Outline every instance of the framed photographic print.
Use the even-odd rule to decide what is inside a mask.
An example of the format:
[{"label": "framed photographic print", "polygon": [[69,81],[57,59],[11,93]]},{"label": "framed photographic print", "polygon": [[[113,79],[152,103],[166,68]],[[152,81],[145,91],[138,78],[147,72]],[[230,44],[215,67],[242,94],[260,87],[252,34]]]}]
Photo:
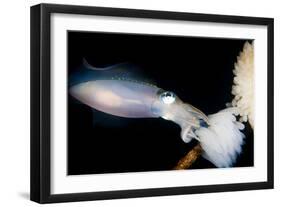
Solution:
[{"label": "framed photographic print", "polygon": [[31,200],[42,203],[77,201],[201,193],[273,188],[273,19],[269,18],[233,16],[109,8],[46,4],[42,4],[31,7]]}]

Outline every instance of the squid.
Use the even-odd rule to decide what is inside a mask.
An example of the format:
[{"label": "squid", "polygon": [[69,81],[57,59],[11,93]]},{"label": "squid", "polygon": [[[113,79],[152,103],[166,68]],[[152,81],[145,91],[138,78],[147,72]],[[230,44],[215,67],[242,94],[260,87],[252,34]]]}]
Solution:
[{"label": "squid", "polygon": [[180,136],[185,143],[187,143],[194,139],[198,140],[202,149],[202,156],[211,162],[217,167],[228,167],[233,166],[236,162],[237,157],[241,152],[245,136],[242,132],[244,125],[235,118],[239,115],[239,107],[232,107],[221,110],[216,113],[207,116],[201,111],[190,104],[183,101],[172,91],[168,91],[147,82],[139,81],[131,77],[136,70],[131,66],[127,69],[127,64],[119,64],[108,67],[98,68],[94,67],[84,60],[84,67],[88,70],[81,70],[86,72],[83,77],[75,73],[69,81],[69,93],[76,99],[94,109],[111,115],[128,118],[162,118],[173,122],[180,126],[181,130]]},{"label": "squid", "polygon": [[[177,124],[181,127],[181,137],[183,141],[187,143],[191,141],[191,139],[199,139],[195,132],[199,128],[203,127],[207,128],[209,125],[208,117],[201,111],[190,104],[182,101],[174,92],[165,90],[154,85],[133,80],[121,79],[112,79],[112,77],[103,77],[97,76],[87,80],[83,81],[77,84],[72,85],[69,90],[70,94],[76,99],[92,108],[111,115],[128,118],[162,118],[173,122]],[[114,70],[118,70],[118,68],[122,67],[122,64],[118,64],[113,66],[102,68],[97,68],[92,66],[84,59],[84,65],[88,69],[101,73],[103,71]]]}]

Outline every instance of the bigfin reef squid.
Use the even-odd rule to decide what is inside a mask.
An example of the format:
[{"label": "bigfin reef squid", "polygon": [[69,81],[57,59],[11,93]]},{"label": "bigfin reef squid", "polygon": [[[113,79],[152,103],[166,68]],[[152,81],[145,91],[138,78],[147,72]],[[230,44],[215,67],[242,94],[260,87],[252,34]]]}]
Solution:
[{"label": "bigfin reef squid", "polygon": [[[174,92],[165,90],[155,85],[132,79],[130,79],[130,64],[124,63],[117,64],[107,67],[100,67],[98,68],[91,65],[84,59],[83,62],[83,68],[86,69],[89,74],[81,78],[81,76],[76,76],[71,82],[69,91],[72,96],[81,102],[95,109],[108,114],[121,117],[132,118],[162,118],[177,123],[181,128],[181,139],[188,144],[193,138],[198,139],[197,135],[194,132],[201,127],[209,127],[209,122],[208,117],[201,111],[190,104],[182,101]],[[124,76],[125,73],[125,78],[114,78]]]}]

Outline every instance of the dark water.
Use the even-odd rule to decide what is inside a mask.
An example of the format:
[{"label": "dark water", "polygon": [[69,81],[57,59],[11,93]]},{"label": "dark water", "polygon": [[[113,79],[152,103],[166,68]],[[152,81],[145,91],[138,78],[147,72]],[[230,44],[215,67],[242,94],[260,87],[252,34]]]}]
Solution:
[{"label": "dark water", "polygon": [[[118,63],[125,62],[138,66],[138,73],[141,69],[141,76],[142,80],[153,83],[159,87],[176,93],[184,102],[188,102],[208,114],[215,113],[224,108],[226,103],[232,101],[231,89],[233,77],[232,70],[237,56],[242,49],[246,40],[181,37],[98,33],[73,32],[68,32],[68,61],[69,79],[75,73],[85,72],[81,66],[84,57],[90,64],[100,67]],[[92,109],[68,96],[68,174],[82,174],[128,172],[163,170],[169,170],[195,145],[196,141],[186,144],[180,139],[180,127],[173,123],[160,118],[154,119],[131,119],[112,116]],[[253,166],[253,133],[249,125],[245,129],[246,139],[242,153],[239,157],[235,166]],[[191,166],[198,169],[214,167],[211,163],[201,157]]]}]

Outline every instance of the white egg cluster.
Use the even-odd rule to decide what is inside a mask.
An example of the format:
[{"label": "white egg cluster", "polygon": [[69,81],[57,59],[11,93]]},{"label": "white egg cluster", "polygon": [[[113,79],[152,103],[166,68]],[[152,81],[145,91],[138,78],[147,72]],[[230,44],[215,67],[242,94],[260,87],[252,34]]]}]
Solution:
[{"label": "white egg cluster", "polygon": [[238,108],[228,108],[223,110],[222,110],[215,114],[209,115],[208,117],[210,124],[209,128],[202,127],[198,129],[195,133],[199,138],[203,151],[202,156],[206,159],[213,163],[216,167],[231,167],[236,161],[237,157],[241,152],[244,141],[245,135],[240,131],[244,129],[244,125],[236,120],[236,116],[238,113]]},{"label": "white egg cluster", "polygon": [[248,42],[246,42],[242,51],[237,58],[233,72],[235,76],[233,81],[232,94],[235,96],[231,104],[232,107],[237,107],[239,110],[239,115],[241,116],[240,121],[245,122],[249,121],[250,125],[254,128],[254,50],[253,45]]}]

